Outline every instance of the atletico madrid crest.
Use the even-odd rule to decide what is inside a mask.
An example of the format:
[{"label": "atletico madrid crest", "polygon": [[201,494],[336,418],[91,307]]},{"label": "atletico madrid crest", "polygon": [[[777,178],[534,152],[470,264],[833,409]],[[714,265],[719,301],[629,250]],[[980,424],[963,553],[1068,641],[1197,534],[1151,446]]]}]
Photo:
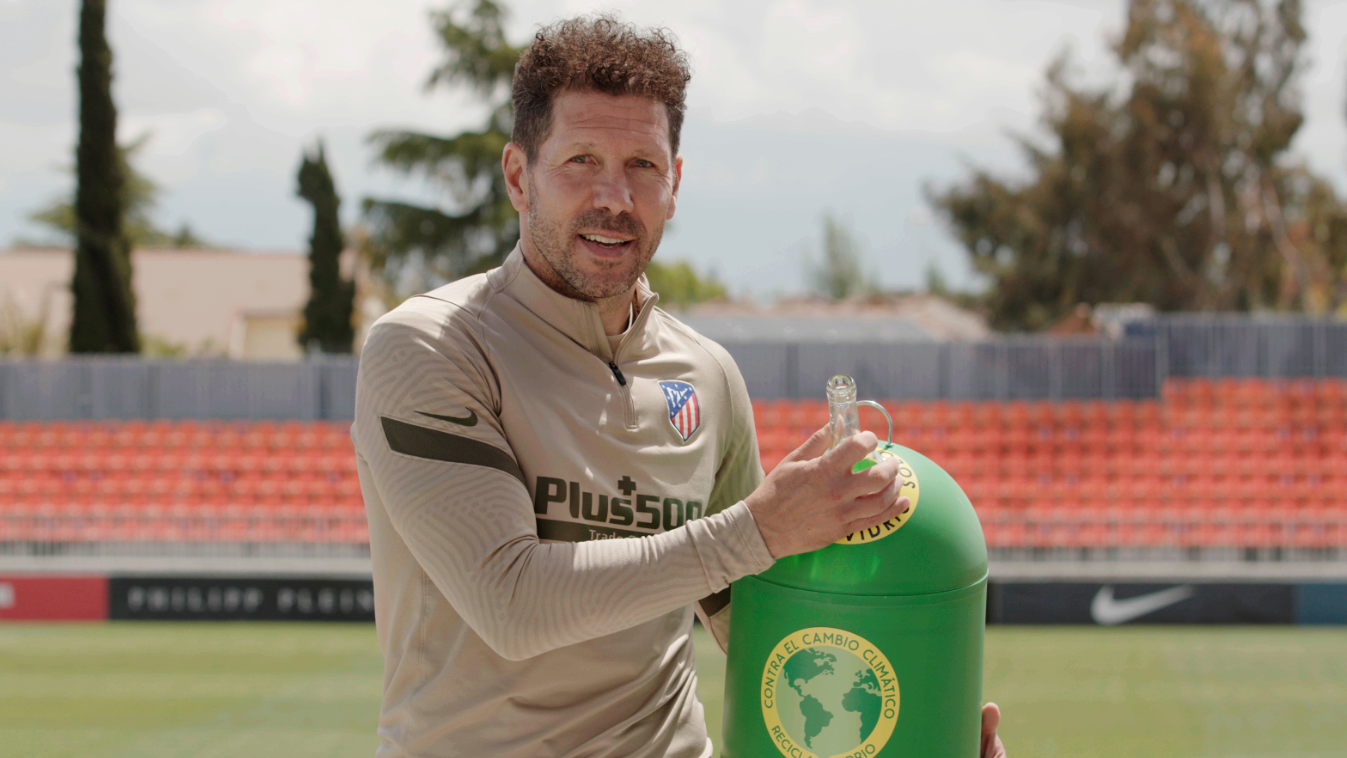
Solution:
[{"label": "atletico madrid crest", "polygon": [[700,407],[695,388],[688,382],[671,380],[658,382],[664,394],[668,408],[670,422],[683,441],[687,441],[700,426]]}]

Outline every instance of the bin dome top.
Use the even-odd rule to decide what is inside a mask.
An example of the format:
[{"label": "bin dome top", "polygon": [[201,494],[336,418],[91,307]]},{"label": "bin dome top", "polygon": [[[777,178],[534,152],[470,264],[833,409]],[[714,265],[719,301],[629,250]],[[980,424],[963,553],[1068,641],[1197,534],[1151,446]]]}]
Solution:
[{"label": "bin dome top", "polygon": [[[975,584],[987,575],[987,553],[981,525],[967,496],[949,474],[924,455],[900,445],[880,443],[880,455],[900,458],[903,475],[909,479],[903,494],[914,497],[914,506],[901,518],[815,552],[783,558],[757,578],[774,584],[818,592],[851,595],[914,595],[946,592]],[[874,464],[863,461],[858,467]]]}]

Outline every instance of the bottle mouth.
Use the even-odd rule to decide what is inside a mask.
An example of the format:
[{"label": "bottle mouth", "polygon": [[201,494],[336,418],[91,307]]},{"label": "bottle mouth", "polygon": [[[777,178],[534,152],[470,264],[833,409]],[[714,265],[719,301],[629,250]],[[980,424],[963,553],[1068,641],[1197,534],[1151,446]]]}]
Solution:
[{"label": "bottle mouth", "polygon": [[845,402],[854,401],[856,394],[856,386],[854,380],[849,375],[837,375],[828,380],[826,387],[826,394],[829,402]]}]

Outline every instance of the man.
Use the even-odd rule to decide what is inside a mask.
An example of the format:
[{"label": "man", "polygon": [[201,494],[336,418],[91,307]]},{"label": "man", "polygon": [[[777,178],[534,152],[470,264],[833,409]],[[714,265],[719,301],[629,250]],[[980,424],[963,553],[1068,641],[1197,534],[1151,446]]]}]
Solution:
[{"label": "man", "polygon": [[502,161],[512,203],[520,214],[521,242],[501,267],[412,298],[375,323],[362,352],[353,435],[370,527],[378,636],[386,659],[379,756],[710,756],[711,750],[696,687],[691,631],[692,604],[723,648],[730,582],[764,570],[780,557],[813,550],[899,514],[908,504],[892,461],[852,476],[850,466],[877,443],[865,432],[831,450],[823,428],[764,479],[761,473],[748,394],[729,354],[662,312],[642,275],[675,208],[682,168],[677,149],[688,73],[686,60],[663,32],[642,33],[607,16],[560,22],[540,31],[517,65],[513,93],[516,122]]}]

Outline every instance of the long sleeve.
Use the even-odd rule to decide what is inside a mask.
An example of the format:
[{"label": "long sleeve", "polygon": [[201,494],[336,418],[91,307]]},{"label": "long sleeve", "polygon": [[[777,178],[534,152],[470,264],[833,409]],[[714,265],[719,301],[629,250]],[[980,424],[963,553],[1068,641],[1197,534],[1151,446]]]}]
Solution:
[{"label": "long sleeve", "polygon": [[661,534],[638,538],[543,544],[538,538],[534,505],[524,476],[501,428],[499,390],[481,340],[467,328],[455,328],[413,312],[381,320],[371,331],[361,356],[353,430],[362,469],[395,531],[425,573],[465,622],[500,656],[518,661],[556,648],[619,631],[670,612],[720,590],[739,577],[767,569],[773,561],[746,506],[741,502]]},{"label": "long sleeve", "polygon": [[[725,454],[717,471],[716,484],[709,504],[708,513],[715,513],[739,503],[755,490],[765,476],[762,470],[750,397],[741,374],[731,356],[718,345],[708,345],[724,372],[731,399],[732,422],[729,427],[729,442],[724,446]],[[698,616],[723,653],[728,650],[731,607],[731,588],[727,587],[698,600],[695,607]]]}]

